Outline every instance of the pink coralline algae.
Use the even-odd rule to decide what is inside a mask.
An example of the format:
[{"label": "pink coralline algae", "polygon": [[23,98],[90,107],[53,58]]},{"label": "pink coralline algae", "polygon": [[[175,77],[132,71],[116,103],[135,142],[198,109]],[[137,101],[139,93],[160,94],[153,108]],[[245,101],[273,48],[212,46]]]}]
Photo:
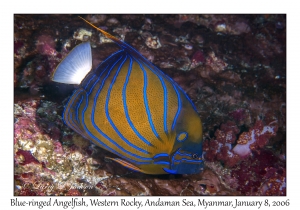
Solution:
[{"label": "pink coralline algae", "polygon": [[266,196],[275,195],[286,195],[286,174],[285,163],[276,156],[272,151],[264,149],[260,149],[252,152],[252,156],[247,159],[242,161],[239,165],[233,168],[231,173],[233,177],[237,178],[238,185],[237,190],[246,195],[268,195]]},{"label": "pink coralline algae", "polygon": [[[275,120],[269,124],[264,126],[262,121],[258,120],[255,124],[248,132],[244,132],[240,134],[237,141],[237,134],[239,133],[239,129],[235,123],[231,121],[221,125],[221,127],[215,131],[215,137],[209,140],[204,141],[204,148],[203,148],[205,152],[204,156],[206,160],[211,161],[218,160],[224,162],[225,166],[231,167],[235,166],[242,158],[246,158],[250,155],[252,150],[256,150],[264,147],[268,142],[270,138],[276,134],[278,127]],[[233,146],[236,142],[236,144],[233,148]]]},{"label": "pink coralline algae", "polygon": [[55,43],[53,38],[51,36],[47,35],[40,35],[42,36],[38,37],[37,44],[36,42],[37,49],[41,54],[46,55],[51,55],[53,56],[57,54],[55,47],[56,43]]},{"label": "pink coralline algae", "polygon": [[238,109],[237,109],[229,113],[229,117],[230,115],[235,121],[239,122],[245,119],[246,117],[246,110],[241,108],[240,108]]},{"label": "pink coralline algae", "polygon": [[24,46],[24,42],[20,40],[16,40],[14,43],[14,53],[18,55],[20,55],[21,54],[20,49]]},{"label": "pink coralline algae", "polygon": [[[63,51],[59,53],[55,50],[56,44],[53,37],[49,35],[40,35],[37,39],[35,43],[35,49],[30,48],[21,40],[15,41],[15,66],[16,64],[15,74],[17,71],[21,71],[21,73],[16,75],[14,85],[17,87],[25,88],[29,88],[31,95],[37,95],[42,88],[41,86],[50,81],[50,77],[59,62],[62,58],[62,53],[63,55],[68,52]],[[31,56],[30,61],[31,62],[27,62],[25,68],[19,70],[17,66],[22,65],[22,60],[24,56]],[[38,54],[40,56],[35,56]]]},{"label": "pink coralline algae", "polygon": [[[234,122],[228,121],[215,131],[214,138],[204,141],[204,157],[207,162],[206,164],[209,168],[214,169],[217,173],[221,175],[223,180],[230,188],[235,189],[244,195],[286,195],[286,175],[285,162],[280,157],[272,151],[265,148],[271,137],[275,135],[278,129],[277,121],[268,121],[265,126],[264,121],[258,120],[253,127],[250,128],[248,132],[243,132],[239,134],[240,130],[239,129]],[[224,163],[224,167],[217,167],[213,165],[218,161]],[[237,139],[238,133],[239,135],[238,140]]]},{"label": "pink coralline algae", "polygon": [[39,163],[31,153],[30,151],[18,150],[16,153],[16,163],[21,165],[25,165],[31,163]]},{"label": "pink coralline algae", "polygon": [[193,55],[191,61],[191,69],[195,68],[200,65],[203,65],[205,62],[205,57],[203,52],[199,50],[197,50]]},{"label": "pink coralline algae", "polygon": [[219,73],[219,72],[224,70],[227,66],[228,64],[220,58],[216,56],[214,52],[210,52],[208,55],[207,59],[206,57],[206,62],[205,62],[207,66],[211,67],[211,68],[214,72]]},{"label": "pink coralline algae", "polygon": [[223,161],[225,165],[231,167],[237,164],[237,163],[240,159],[238,155],[234,154],[232,151],[232,144],[236,142],[237,136],[238,132],[239,134],[239,129],[234,122],[230,121],[226,123],[221,125],[220,129],[217,129],[215,133],[215,137],[209,140],[204,141],[204,144],[203,149],[205,152],[204,156],[206,160],[211,161],[220,160],[218,161]]},{"label": "pink coralline algae", "polygon": [[277,130],[278,128],[276,120],[272,122],[267,125],[264,126],[262,121],[258,120],[255,124],[253,128],[252,128],[247,132],[242,133],[239,138],[237,142],[237,145],[233,148],[233,152],[241,157],[246,157],[251,154],[251,150],[255,150],[259,148],[263,148],[268,142],[271,137],[276,135]]}]

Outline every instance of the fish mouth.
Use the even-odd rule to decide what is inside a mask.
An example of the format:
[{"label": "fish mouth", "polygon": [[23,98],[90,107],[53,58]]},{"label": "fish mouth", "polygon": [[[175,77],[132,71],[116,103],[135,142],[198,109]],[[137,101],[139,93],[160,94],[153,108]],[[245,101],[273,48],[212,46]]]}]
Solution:
[{"label": "fish mouth", "polygon": [[200,154],[203,152],[193,153],[185,151],[180,148],[172,155],[170,169],[164,168],[164,169],[167,173],[174,174],[195,174],[199,173],[204,170],[203,169],[204,164]]}]

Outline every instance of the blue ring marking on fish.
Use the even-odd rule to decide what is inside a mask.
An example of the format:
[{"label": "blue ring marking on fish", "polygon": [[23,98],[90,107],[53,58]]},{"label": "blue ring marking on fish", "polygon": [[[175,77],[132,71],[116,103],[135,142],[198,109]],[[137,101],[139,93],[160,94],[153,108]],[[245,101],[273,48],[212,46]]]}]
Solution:
[{"label": "blue ring marking on fish", "polygon": [[170,163],[166,161],[156,161],[152,164],[163,165],[170,165]]},{"label": "blue ring marking on fish", "polygon": [[172,165],[173,167],[175,163],[179,162],[179,163],[183,161],[188,162],[194,163],[198,163],[203,162],[202,158],[201,160],[197,160],[182,158],[180,160],[176,160],[175,157],[175,155],[185,156],[189,156],[192,157],[192,155],[187,153],[182,153],[180,152],[181,148],[179,148],[174,154],[172,158]]},{"label": "blue ring marking on fish", "polygon": [[[121,57],[113,64],[105,77],[102,81],[101,85],[98,90],[94,98],[94,102],[92,110],[91,119],[91,121],[95,129],[105,138],[113,144],[115,145],[121,150],[131,156],[142,160],[152,160],[152,158],[147,158],[136,155],[126,150],[110,138],[98,128],[98,127],[95,123],[94,116],[96,115],[94,114],[97,101],[100,93],[103,87],[106,80],[110,74],[115,65],[123,58]],[[105,148],[109,151],[116,154],[125,159],[138,164],[148,164],[151,162],[144,162],[136,161],[125,156],[112,149],[102,142],[89,131],[84,122],[84,118],[81,120],[83,121],[82,123],[86,132],[96,141]],[[87,104],[82,113],[82,118],[87,108]]]},{"label": "blue ring marking on fish", "polygon": [[173,82],[172,85],[177,95],[178,101],[178,108],[172,124],[171,129],[172,130],[173,130],[176,124],[177,120],[178,117],[182,107],[180,94],[177,89],[176,86],[175,87]]},{"label": "blue ring marking on fish", "polygon": [[[77,97],[82,91],[82,90],[79,91],[75,91],[71,97],[72,100],[73,98],[73,101],[68,103],[70,103],[70,104],[69,108],[70,107],[72,107],[74,102]],[[63,114],[63,119],[65,119],[69,121],[68,119],[70,118],[65,118],[65,114],[69,115],[69,112],[72,110],[70,108],[69,109],[65,109],[64,113]],[[75,97],[72,96],[76,95],[75,96]],[[68,113],[66,113],[67,110]],[[66,121],[65,123],[67,124]],[[77,123],[72,123],[75,124]],[[71,119],[73,119],[72,117]],[[71,122],[70,124],[72,124]],[[72,112],[71,113],[72,115]],[[72,127],[73,129],[73,126]]]},{"label": "blue ring marking on fish", "polygon": [[[63,115],[63,120],[65,124],[67,124],[65,120],[65,113],[67,110],[66,109],[67,105],[66,107],[65,105]],[[75,92],[74,90],[71,97],[70,98],[71,100],[73,98],[74,101],[76,99],[72,97],[76,94],[79,94],[77,93],[78,91],[79,90],[75,90]],[[69,102],[68,103],[69,105]],[[67,118],[66,117],[66,119],[67,119]]]},{"label": "blue ring marking on fish", "polygon": [[156,71],[157,71],[165,76],[169,81],[170,82],[175,85],[178,89],[180,89],[185,96],[192,105],[192,106],[197,113],[197,110],[194,104],[190,98],[188,96],[184,90],[170,77],[159,69],[158,68],[158,67],[153,65]]},{"label": "blue ring marking on fish", "polygon": [[98,83],[101,78],[102,74],[106,71],[103,71],[100,76],[99,75],[97,79],[89,90],[87,94],[89,96],[92,92],[94,88],[94,86]]},{"label": "blue ring marking on fish", "polygon": [[[85,135],[82,131],[77,129],[76,127],[76,129],[74,128],[75,131],[84,137],[84,138],[89,139],[88,136]],[[73,114],[71,111],[70,116],[73,122],[74,119]],[[71,127],[71,126],[70,125],[70,127]]]},{"label": "blue ring marking on fish", "polygon": [[[176,152],[177,155],[182,156],[187,156],[192,157],[192,154],[189,153],[179,152],[180,151]],[[174,154],[175,154],[175,153],[174,152]]]},{"label": "blue ring marking on fish", "polygon": [[74,122],[73,113],[72,112],[69,114],[67,115],[71,117],[69,118],[73,121],[71,122],[72,121],[68,120],[69,123],[67,124],[74,130],[79,133],[81,133],[77,128],[76,122]]},{"label": "blue ring marking on fish", "polygon": [[[180,89],[184,94],[185,96],[192,105],[192,106],[197,113],[197,110],[191,99],[188,97],[184,90],[167,75],[163,73],[159,68],[154,65],[150,63],[147,59],[142,56],[140,56],[143,61],[144,59],[144,62],[149,64],[154,67],[158,74],[162,74],[167,78],[168,78],[171,83],[176,85],[176,87]],[[132,51],[137,54],[140,55],[141,55],[140,52],[139,52],[134,48],[125,42],[121,40],[119,40],[123,43],[121,44],[123,45],[119,44],[116,40],[115,43],[122,48],[124,48],[128,50],[129,52]],[[151,69],[150,67],[149,69]]]},{"label": "blue ring marking on fish", "polygon": [[183,89],[175,82],[167,75],[165,76],[167,77],[171,80],[172,84],[174,84],[176,87],[177,88],[183,93],[185,97],[190,103],[195,111],[197,112],[197,110],[193,102],[192,101]]},{"label": "blue ring marking on fish", "polygon": [[[64,120],[67,125],[69,126],[78,133],[79,133],[84,137],[87,139],[88,139],[86,135],[82,133],[78,127],[79,122],[74,122],[73,112],[71,112],[71,109],[67,109],[69,110],[65,110],[63,114],[63,119],[66,119],[67,121]],[[77,98],[78,94],[81,94],[82,90],[79,91],[75,91],[73,95],[77,96],[75,97],[74,97],[72,102],[70,102],[71,104],[70,108],[73,104],[75,99]],[[71,120],[71,121],[69,120],[70,118]]]},{"label": "blue ring marking on fish", "polygon": [[78,110],[81,104],[83,99],[83,95],[82,95],[80,100],[78,104],[77,103],[76,112],[76,121],[79,122],[79,116],[78,118],[79,115]]},{"label": "blue ring marking on fish", "polygon": [[196,107],[192,101],[185,92],[179,85],[175,83],[175,84],[177,87],[178,88],[182,91],[187,100],[189,101],[193,108],[196,112],[197,114],[197,110]]},{"label": "blue ring marking on fish", "polygon": [[154,157],[153,155],[153,159],[155,159],[161,157],[169,157],[169,154],[165,153],[158,153],[160,154],[156,154]]},{"label": "blue ring marking on fish", "polygon": [[190,98],[188,96],[184,90],[170,77],[155,66],[153,64],[153,66],[157,72],[161,74],[166,77],[169,82],[173,84],[173,87],[175,84],[174,90],[175,88],[175,87],[179,89],[184,95],[188,100],[192,106],[195,111],[197,112],[197,110],[194,104]]},{"label": "blue ring marking on fish", "polygon": [[[107,64],[107,66],[102,70],[100,76],[99,74],[98,78],[94,83],[90,89],[88,93],[88,97],[89,96],[94,88],[94,87],[98,82],[101,78],[101,77],[107,70],[109,66],[109,64]],[[100,68],[102,64],[103,66],[103,64],[105,65],[107,60],[112,57],[112,55],[110,56],[106,59],[99,65],[98,66],[96,69]],[[120,50],[113,54],[114,56],[118,56],[116,55],[125,51],[124,50]]]},{"label": "blue ring marking on fish", "polygon": [[175,162],[175,155],[177,154],[181,155],[179,154],[183,154],[186,155],[184,153],[180,153],[181,148],[178,148],[174,154],[173,153],[171,164],[172,162],[172,167],[171,168],[174,166]]},{"label": "blue ring marking on fish", "polygon": [[110,116],[108,109],[108,105],[110,97],[110,95],[112,88],[113,87],[117,77],[120,71],[123,67],[123,64],[127,61],[128,55],[126,55],[126,56],[123,60],[119,66],[117,71],[116,72],[108,90],[107,93],[105,105],[105,110],[106,116],[111,126],[112,126],[115,131],[121,138],[125,143],[133,148],[142,152],[146,154],[150,154],[149,152],[137,146],[126,139],[115,125]]},{"label": "blue ring marking on fish", "polygon": [[[182,142],[186,140],[188,136],[188,133],[186,132],[182,132],[178,134],[176,138],[177,141]],[[185,135],[184,139],[180,140],[179,138],[182,134],[183,135],[184,133]]]},{"label": "blue ring marking on fish", "polygon": [[97,77],[97,78],[93,83],[90,88],[86,87],[86,90],[88,90],[87,95],[88,96],[91,94],[94,89],[95,85],[98,83],[101,78],[102,74],[106,72],[105,69],[101,72],[100,76]]},{"label": "blue ring marking on fish", "polygon": [[137,136],[145,143],[150,146],[155,146],[152,144],[139,133],[136,129],[131,120],[129,115],[127,106],[126,91],[127,85],[129,81],[129,79],[132,69],[132,64],[133,62],[131,56],[130,58],[130,62],[128,71],[125,82],[123,87],[122,94],[124,106],[124,110],[125,112],[126,118],[130,126]]},{"label": "blue ring marking on fish", "polygon": [[[164,91],[164,130],[166,134],[168,134],[167,121],[167,112],[168,106],[167,108],[168,104],[168,91],[163,78],[162,79],[163,75],[160,74],[161,70],[157,71],[157,68],[156,71],[152,68],[151,67],[148,62],[142,62],[147,68],[157,76],[160,81]],[[138,63],[141,62],[136,59],[135,59]]]},{"label": "blue ring marking on fish", "polygon": [[[71,123],[69,119],[68,122],[71,124],[68,124],[72,129],[76,131],[76,132],[81,134],[80,130],[77,129],[77,126],[75,122],[74,121],[73,114],[72,111],[69,115],[72,122]],[[72,125],[73,122],[74,125]]]},{"label": "blue ring marking on fish", "polygon": [[[188,156],[194,159],[192,156],[196,153],[192,154],[186,153],[182,153],[178,151],[179,152],[174,153],[174,157],[176,153],[177,155],[182,156]],[[198,161],[200,161],[199,159]],[[198,154],[197,153],[197,155],[198,155]],[[175,159],[175,161],[176,161],[176,160]]]},{"label": "blue ring marking on fish", "polygon": [[[87,87],[91,81],[96,75],[93,74],[92,76],[85,86],[84,89],[87,89]],[[91,87],[90,89],[92,89]]]},{"label": "blue ring marking on fish", "polygon": [[[121,154],[109,147],[92,134],[88,129],[85,124],[84,119],[83,113],[86,111],[88,103],[86,103],[86,105],[82,113],[82,119],[81,123],[83,124],[85,130],[90,137],[99,143],[102,147],[111,152],[125,159],[131,161],[129,162],[133,162],[137,164],[149,164],[149,162],[146,162],[136,161]],[[114,144],[123,151],[127,153],[127,154],[140,159],[147,159],[145,158],[140,158],[140,156],[138,156],[129,152],[125,150],[117,144],[105,134],[96,128],[98,132],[112,143]],[[88,98],[86,96],[86,102],[88,102]],[[151,158],[147,158],[150,160],[151,160]],[[93,116],[92,117],[93,119]]]},{"label": "blue ring marking on fish", "polygon": [[175,160],[175,162],[183,162],[181,161],[189,162],[193,162],[191,163],[195,162],[193,163],[199,163],[204,161],[202,160],[194,160],[183,158],[179,160]]},{"label": "blue ring marking on fish", "polygon": [[105,68],[98,77],[97,79],[89,90],[87,94],[89,96],[92,92],[94,88],[94,86],[98,83],[101,78],[102,74],[103,74],[107,71],[106,70]]},{"label": "blue ring marking on fish", "polygon": [[173,170],[165,168],[163,168],[164,171],[170,174],[177,174],[177,170]]},{"label": "blue ring marking on fish", "polygon": [[142,64],[136,59],[135,59],[139,65],[142,70],[144,78],[144,82],[143,93],[144,103],[148,118],[149,124],[150,122],[150,126],[152,130],[152,131],[157,138],[157,140],[158,138],[161,142],[162,140],[156,130],[154,126],[150,110],[148,105],[147,92],[147,88],[148,82],[147,80],[148,76],[147,78],[147,73],[144,68]]},{"label": "blue ring marking on fish", "polygon": [[[80,125],[80,123],[78,111],[79,107],[80,107],[83,100],[84,96],[82,95],[81,99],[78,104],[76,110],[76,114],[75,112],[76,117],[77,125]],[[79,133],[82,134],[81,130]],[[72,120],[74,119],[72,118],[71,118]],[[71,114],[73,115],[72,112]],[[83,92],[82,90],[81,92]]]},{"label": "blue ring marking on fish", "polygon": [[[75,127],[80,127],[77,125],[81,124],[78,122],[80,122],[78,116],[79,116],[78,114],[78,110],[81,104],[83,99],[83,95],[82,95],[80,100],[76,105],[75,103],[74,107],[76,122],[74,122],[74,120],[72,112],[71,113],[71,118],[69,118],[73,120],[71,121],[77,126]],[[82,134],[81,130],[80,132],[77,132],[81,134]],[[81,90],[80,94],[82,92]],[[77,95],[76,99],[78,97]],[[72,105],[73,107],[73,102]]]}]

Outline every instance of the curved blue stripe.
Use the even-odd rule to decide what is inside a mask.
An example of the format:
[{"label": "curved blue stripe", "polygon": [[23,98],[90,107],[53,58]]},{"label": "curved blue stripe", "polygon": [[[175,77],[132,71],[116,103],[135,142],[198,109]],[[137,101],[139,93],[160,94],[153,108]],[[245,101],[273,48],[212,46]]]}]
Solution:
[{"label": "curved blue stripe", "polygon": [[89,90],[87,94],[89,96],[93,90],[95,86],[99,81],[100,80],[102,75],[105,71],[103,71],[99,77],[97,79]]},{"label": "curved blue stripe", "polygon": [[[130,51],[128,52],[132,52],[141,58],[144,62],[146,66],[148,66],[148,68],[155,71],[154,73],[162,76],[166,78],[172,83],[176,85],[176,87],[180,89],[183,93],[187,99],[191,104],[195,111],[197,112],[197,110],[193,102],[192,101],[181,87],[171,78],[163,72],[157,67],[154,65],[139,52],[134,48],[128,44],[124,42],[121,39],[122,44],[123,45],[121,45],[117,43],[120,47],[124,49]],[[154,67],[153,68],[149,67],[150,66]]]},{"label": "curved blue stripe", "polygon": [[195,160],[183,158],[179,160],[175,160],[174,162],[182,162],[182,161],[194,163],[200,163],[204,161],[202,160]]},{"label": "curved blue stripe", "polygon": [[148,67],[146,63],[144,63],[148,68],[149,69],[158,77],[160,81],[164,91],[164,130],[167,135],[168,133],[167,120],[168,104],[168,91],[165,83],[163,77],[164,75],[159,74],[161,71],[162,70],[156,71],[149,66]]},{"label": "curved blue stripe", "polygon": [[[191,154],[187,153],[182,153],[180,152],[181,148],[179,148],[174,154],[172,158],[172,164],[173,166],[175,162],[182,162],[183,160],[187,162],[198,163],[199,163],[203,162],[202,158],[201,160],[195,160],[193,159]],[[182,158],[178,160],[175,159],[175,155],[188,156],[192,158],[190,159]]]},{"label": "curved blue stripe", "polygon": [[[70,128],[71,126],[73,130],[74,126],[71,125],[72,123],[69,124],[68,122],[70,121],[67,119],[72,119],[73,122],[73,119],[69,117],[69,112],[71,112],[71,107],[73,107],[73,104],[78,95],[83,91],[80,89],[78,90],[76,90],[73,94],[68,102],[67,107],[64,109],[63,116],[64,123],[70,126]],[[76,124],[75,122],[74,124]]]},{"label": "curved blue stripe", "polygon": [[133,144],[125,138],[115,125],[112,120],[109,113],[108,108],[109,110],[108,105],[112,88],[114,85],[116,79],[119,73],[123,66],[123,65],[126,61],[128,57],[127,54],[126,56],[123,60],[119,66],[117,71],[111,83],[107,93],[105,106],[105,110],[106,116],[111,125],[116,132],[122,139],[125,142],[130,146],[135,149],[140,151],[146,154],[149,154],[149,152],[143,149],[142,149],[134,144]]},{"label": "curved blue stripe", "polygon": [[[94,102],[93,104],[91,117],[91,121],[95,129],[105,138],[120,149],[121,150],[131,156],[144,160],[151,160],[151,158],[147,158],[141,157],[137,155],[131,153],[126,150],[118,145],[118,144],[101,131],[95,123],[95,118],[94,120],[95,114],[95,109],[97,101],[97,100],[102,89],[106,80],[110,74],[115,65],[123,58],[121,57],[117,59],[111,67],[104,79],[103,79],[101,84],[94,98]],[[100,140],[93,135],[87,128],[84,122],[84,118],[82,118],[82,124],[84,128],[87,133],[91,137],[97,142],[104,148],[113,153],[125,159],[135,163],[138,164],[148,164],[151,162],[141,162],[133,160],[121,154],[109,147]],[[87,104],[82,113],[82,115],[83,117],[87,108]],[[116,58],[118,57],[113,57]]]},{"label": "curved blue stripe", "polygon": [[127,120],[130,126],[137,136],[145,143],[150,146],[154,146],[152,144],[139,133],[133,124],[130,118],[128,111],[126,95],[126,91],[129,80],[130,75],[132,70],[132,58],[130,55],[130,62],[128,71],[124,85],[122,92],[123,101],[125,114]]},{"label": "curved blue stripe", "polygon": [[169,157],[169,154],[165,153],[158,153],[160,154],[156,154],[154,157],[153,155],[153,159],[155,159],[161,157]]},{"label": "curved blue stripe", "polygon": [[174,84],[172,82],[172,85],[177,95],[178,101],[178,108],[173,121],[171,128],[171,130],[173,130],[176,124],[176,122],[182,107],[182,103],[181,101],[180,94]]},{"label": "curved blue stripe", "polygon": [[[146,60],[145,65],[149,64],[149,65],[153,66],[153,70],[155,71],[154,73],[161,75],[161,76],[166,78],[170,83],[174,84],[176,88],[177,88],[183,93],[186,98],[190,103],[195,111],[197,112],[197,110],[194,104],[187,94],[185,92],[173,79],[163,72],[157,67],[151,63],[144,57],[140,54],[141,57],[145,60]],[[151,69],[150,67],[147,68]]]},{"label": "curved blue stripe", "polygon": [[153,164],[157,164],[170,165],[170,163],[166,161],[156,161],[158,162],[154,162]]},{"label": "curved blue stripe", "polygon": [[[148,61],[149,62],[143,62],[144,65],[158,77],[160,81],[164,91],[164,125],[164,130],[166,134],[168,134],[167,121],[168,103],[168,91],[165,83],[163,78],[166,76],[163,72],[156,67]],[[171,78],[166,78],[168,82],[168,79],[171,80],[169,79]],[[140,62],[136,59],[138,63]],[[169,82],[171,82],[172,85],[172,81]],[[155,68],[152,68],[153,67]]]},{"label": "curved blue stripe", "polygon": [[[72,126],[73,127],[70,126],[73,130],[82,136],[87,139],[89,139],[78,127]],[[76,123],[74,121],[73,112],[70,113],[70,118],[75,125]],[[76,126],[78,126],[77,124]]]},{"label": "curved blue stripe", "polygon": [[[70,105],[64,110],[63,117],[64,123],[66,124],[73,130],[84,137],[84,138],[88,139],[86,135],[83,133],[81,131],[78,127],[79,122],[78,117],[78,116],[73,117],[73,112],[70,107],[73,107],[73,104],[75,100],[78,96],[84,90],[76,90],[68,103],[69,104],[70,102]],[[75,117],[77,117],[77,122],[74,121]],[[77,108],[81,105],[81,101],[80,103]]]},{"label": "curved blue stripe", "polygon": [[[97,79],[93,84],[89,90],[88,92],[88,96],[90,95],[95,86],[99,81],[104,73],[106,72],[108,68],[111,64],[108,59],[110,59],[114,56],[119,56],[116,54],[125,53],[123,52],[125,51],[121,50],[114,53],[103,61],[96,69],[97,70],[101,68],[102,66],[106,65],[104,69],[101,69],[101,72]],[[95,75],[96,74],[92,75],[95,76]],[[87,86],[86,87],[87,89]]]},{"label": "curved blue stripe", "polygon": [[83,99],[83,95],[82,95],[80,100],[78,104],[75,106],[77,106],[76,109],[76,114],[75,112],[77,122],[79,122],[79,116],[78,118],[79,114],[78,111]]},{"label": "curved blue stripe", "polygon": [[181,89],[181,91],[186,98],[190,103],[195,111],[197,112],[197,110],[194,104],[187,94],[186,93],[178,84],[173,81],[173,82],[176,88],[177,87],[180,91]]},{"label": "curved blue stripe", "polygon": [[167,135],[168,133],[167,121],[167,117],[168,101],[168,94],[167,89],[164,83],[163,82],[164,92],[164,130]]},{"label": "curved blue stripe", "polygon": [[197,110],[193,102],[192,101],[183,89],[171,78],[167,75],[163,73],[162,71],[158,69],[162,74],[164,74],[164,75],[173,85],[174,89],[177,88],[179,89],[190,103],[195,111],[197,112]]},{"label": "curved blue stripe", "polygon": [[87,83],[84,88],[85,89],[87,89],[87,87],[91,81],[96,75],[93,74],[92,76]]},{"label": "curved blue stripe", "polygon": [[143,71],[144,81],[143,94],[144,100],[144,104],[147,114],[148,120],[150,124],[152,131],[157,138],[161,141],[162,141],[162,140],[156,130],[154,126],[151,114],[148,103],[147,94],[147,79],[148,81],[147,73],[142,64],[136,59],[135,59],[139,65],[142,71]]},{"label": "curved blue stripe", "polygon": [[[168,91],[165,83],[163,77],[165,75],[158,74],[161,73],[161,70],[157,71],[157,68],[156,71],[152,68],[150,68],[152,67],[146,64],[149,62],[145,63],[143,64],[146,65],[148,69],[150,69],[159,79],[163,88],[164,92],[164,130],[166,134],[168,134],[167,121],[168,104]],[[153,66],[155,67],[154,64]]]},{"label": "curved blue stripe", "polygon": [[69,109],[66,108],[71,107],[70,105],[69,107],[69,103],[72,101],[70,100],[73,100],[72,105],[75,99],[75,97],[73,96],[78,95],[78,91],[80,90],[76,90],[74,91],[73,92],[70,98],[69,99],[68,103],[67,104],[64,109],[63,116],[63,120],[65,124],[67,124],[65,120],[66,119],[68,118],[65,117],[66,113]]},{"label": "curved blue stripe", "polygon": [[106,69],[104,69],[98,77],[97,79],[92,86],[89,91],[88,90],[87,96],[89,96],[93,90],[95,86],[99,81],[101,79],[102,73],[103,75],[106,71]]},{"label": "curved blue stripe", "polygon": [[177,174],[177,170],[170,170],[172,169],[163,168],[164,171],[171,174]]},{"label": "curved blue stripe", "polygon": [[[158,75],[159,78],[162,77],[166,78],[171,84],[177,95],[178,101],[178,107],[177,112],[175,115],[171,128],[171,130],[173,130],[175,126],[176,122],[182,107],[182,103],[180,95],[179,91],[180,92],[184,93],[183,94],[190,103],[196,112],[197,112],[196,108],[192,101],[191,100],[180,86],[175,82],[169,76],[165,74],[159,69],[155,66],[149,62],[146,62],[145,64],[151,71],[157,75]],[[148,64],[154,67],[154,68],[149,67],[151,66],[146,65]],[[144,58],[142,55],[141,56]]]},{"label": "curved blue stripe", "polygon": [[[88,106],[88,99],[86,96],[86,105],[82,113],[82,124],[85,130],[89,135],[89,136],[97,142],[104,148],[109,151],[125,159],[130,161],[131,162],[138,164],[149,164],[152,162],[144,162],[136,161],[125,156],[121,154],[109,147],[96,137],[89,131],[85,124],[84,119],[84,114]],[[105,134],[96,126],[94,125],[95,129],[103,136],[107,139],[114,144],[123,151],[129,154],[130,155],[135,156],[137,156],[125,150],[121,147],[115,142],[111,139]],[[94,124],[94,112],[92,115],[92,123]]]}]

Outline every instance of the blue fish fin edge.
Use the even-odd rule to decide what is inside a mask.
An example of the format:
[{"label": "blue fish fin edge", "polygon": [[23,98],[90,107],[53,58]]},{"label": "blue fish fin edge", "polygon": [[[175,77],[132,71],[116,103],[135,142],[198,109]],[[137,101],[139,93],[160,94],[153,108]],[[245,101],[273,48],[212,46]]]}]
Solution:
[{"label": "blue fish fin edge", "polygon": [[80,84],[81,82],[90,71],[92,67],[92,54],[91,49],[90,42],[85,42],[80,44],[73,48],[73,49],[61,62],[57,67],[53,74],[51,79],[56,82],[68,84]]},{"label": "blue fish fin edge", "polygon": [[144,173],[141,169],[128,162],[125,161],[119,158],[114,158],[106,157],[104,158],[112,160],[120,164],[125,167],[130,169],[134,171]]},{"label": "blue fish fin edge", "polygon": [[163,168],[164,171],[170,174],[177,174],[177,171],[176,170],[166,169],[168,168]]}]

